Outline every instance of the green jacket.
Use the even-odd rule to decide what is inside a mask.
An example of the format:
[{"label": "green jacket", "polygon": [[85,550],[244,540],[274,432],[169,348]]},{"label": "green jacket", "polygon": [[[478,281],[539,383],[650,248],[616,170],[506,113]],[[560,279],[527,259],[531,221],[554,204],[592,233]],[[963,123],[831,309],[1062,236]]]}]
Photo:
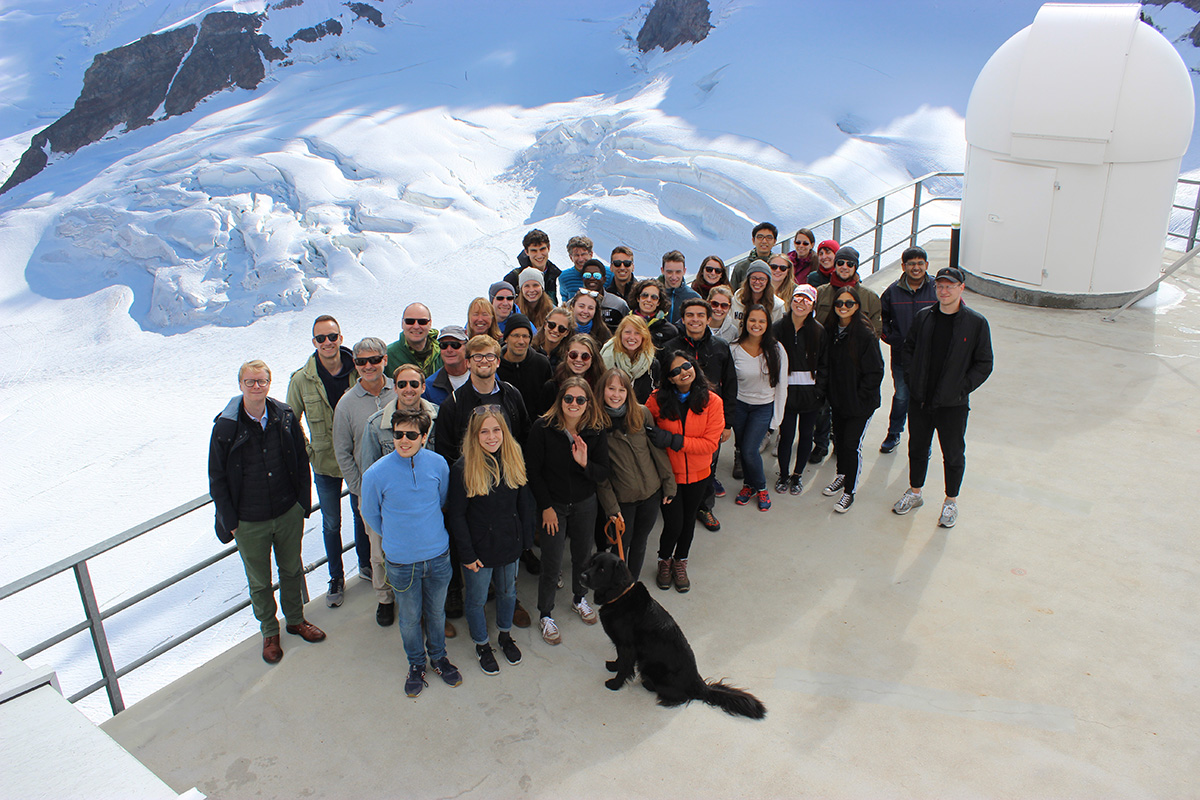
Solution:
[{"label": "green jacket", "polygon": [[[309,431],[307,450],[314,473],[334,477],[343,477],[333,451],[333,411],[323,384],[317,372],[317,354],[313,352],[304,367],[291,374],[286,397],[287,405],[291,407],[298,418],[304,415]],[[353,386],[358,380],[357,370],[352,368],[347,377],[347,387]],[[347,354],[351,353],[348,348],[342,346],[341,351]]]},{"label": "green jacket", "polygon": [[427,378],[444,366],[440,354],[440,346],[437,340],[438,330],[430,328],[429,339],[431,346],[430,354],[422,360],[410,348],[402,333],[397,341],[388,346],[387,353],[387,363],[384,374],[391,379],[396,368],[405,364],[417,364]]}]

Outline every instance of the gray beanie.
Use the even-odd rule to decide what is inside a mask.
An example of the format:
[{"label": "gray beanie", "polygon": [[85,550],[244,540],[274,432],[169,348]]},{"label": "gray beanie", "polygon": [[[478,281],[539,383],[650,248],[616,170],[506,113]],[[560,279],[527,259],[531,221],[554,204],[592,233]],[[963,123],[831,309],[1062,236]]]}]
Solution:
[{"label": "gray beanie", "polygon": [[528,281],[537,281],[544,289],[544,274],[539,270],[533,267],[528,267],[520,272],[518,279],[518,285],[522,288]]},{"label": "gray beanie", "polygon": [[839,248],[835,256],[835,261],[840,260],[851,262],[857,267],[860,262],[860,257],[859,252],[853,247],[846,246]]},{"label": "gray beanie", "polygon": [[496,294],[503,289],[507,289],[515,295],[518,294],[512,285],[505,281],[499,281],[494,283],[489,287],[488,294],[489,302],[494,302]]},{"label": "gray beanie", "polygon": [[767,279],[769,284],[771,277],[770,269],[767,263],[760,259],[755,259],[748,267],[745,278],[747,282],[752,274],[756,272],[761,272]]}]

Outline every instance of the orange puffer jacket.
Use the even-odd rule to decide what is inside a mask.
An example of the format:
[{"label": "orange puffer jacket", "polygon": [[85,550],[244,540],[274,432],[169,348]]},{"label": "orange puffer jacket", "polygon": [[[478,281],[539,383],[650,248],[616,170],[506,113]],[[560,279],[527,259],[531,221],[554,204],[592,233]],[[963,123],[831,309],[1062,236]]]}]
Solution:
[{"label": "orange puffer jacket", "polygon": [[684,443],[681,450],[668,449],[667,452],[677,483],[681,484],[698,482],[708,477],[712,470],[712,458],[720,443],[720,438],[725,426],[725,419],[722,400],[718,394],[710,391],[709,400],[702,412],[698,414],[689,410],[682,419],[665,419],[661,415],[656,396],[652,394],[645,405],[651,413],[657,426],[673,434],[682,434]]}]

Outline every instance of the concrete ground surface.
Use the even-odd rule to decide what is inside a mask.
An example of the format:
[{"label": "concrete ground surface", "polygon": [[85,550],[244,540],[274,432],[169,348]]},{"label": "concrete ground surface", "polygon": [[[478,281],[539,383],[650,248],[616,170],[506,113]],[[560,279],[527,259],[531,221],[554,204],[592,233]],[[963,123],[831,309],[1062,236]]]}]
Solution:
[{"label": "concrete ground surface", "polygon": [[[479,670],[463,619],[448,651],[465,679],[452,689],[430,672],[430,685],[416,701],[403,695],[405,664],[398,628],[378,628],[370,586],[351,580],[341,609],[310,603],[309,618],[330,634],[320,645],[284,635],[285,659],[274,668],[262,662],[256,636],[103,724],[103,728],[177,791],[195,786],[213,798],[377,797],[714,798],[835,797],[1193,797],[1200,794],[1200,603],[1196,450],[1200,442],[1200,270],[1193,264],[1170,281],[1187,292],[1181,305],[1162,314],[1138,308],[1107,324],[1103,312],[1029,309],[966,293],[966,302],[989,318],[996,371],[972,397],[966,475],[955,529],[936,528],[943,479],[936,445],[923,508],[901,518],[890,510],[907,485],[907,439],[896,453],[881,456],[891,385],[868,430],[862,481],[854,507],[842,516],[819,491],[835,474],[832,460],[806,470],[803,495],[777,497],[768,513],[733,505],[732,448],[724,448],[718,474],[731,489],[715,508],[724,528],[715,534],[698,527],[689,567],[694,587],[688,595],[650,588],[688,634],[702,674],[748,688],[769,708],[764,722],[733,718],[702,704],[664,710],[635,682],[615,694],[602,686],[612,649],[600,626],[587,627],[570,610],[569,584],[557,597],[563,645],[551,648],[531,629],[514,631],[525,661],[490,678]],[[518,595],[535,615],[536,580],[522,570]],[[868,281],[878,289],[897,276],[894,267]],[[934,267],[946,264],[944,243],[930,247]]]}]

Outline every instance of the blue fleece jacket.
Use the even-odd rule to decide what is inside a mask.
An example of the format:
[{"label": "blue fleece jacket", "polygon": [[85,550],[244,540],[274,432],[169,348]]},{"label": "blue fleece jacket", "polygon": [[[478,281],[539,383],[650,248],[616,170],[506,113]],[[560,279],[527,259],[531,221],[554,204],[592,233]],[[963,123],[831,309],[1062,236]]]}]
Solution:
[{"label": "blue fleece jacket", "polygon": [[450,544],[443,514],[449,488],[449,467],[445,459],[433,451],[421,449],[411,458],[405,458],[395,451],[378,460],[363,475],[360,508],[364,521],[380,534],[386,561],[399,564],[411,564],[431,559],[445,552]]}]

